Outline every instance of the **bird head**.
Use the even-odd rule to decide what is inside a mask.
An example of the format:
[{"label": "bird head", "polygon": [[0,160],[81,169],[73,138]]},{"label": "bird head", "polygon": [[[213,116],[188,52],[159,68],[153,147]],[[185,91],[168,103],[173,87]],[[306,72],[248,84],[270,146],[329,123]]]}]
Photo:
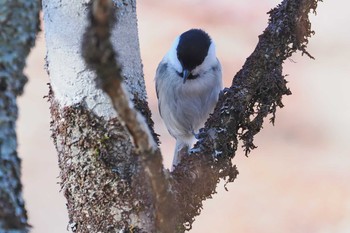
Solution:
[{"label": "bird head", "polygon": [[215,52],[215,45],[209,35],[204,31],[200,29],[191,29],[179,35],[176,39],[171,50],[170,60],[173,61],[176,71],[183,80],[183,84],[189,79],[195,79],[199,77],[200,73],[210,69],[213,65],[217,64],[217,60]]}]

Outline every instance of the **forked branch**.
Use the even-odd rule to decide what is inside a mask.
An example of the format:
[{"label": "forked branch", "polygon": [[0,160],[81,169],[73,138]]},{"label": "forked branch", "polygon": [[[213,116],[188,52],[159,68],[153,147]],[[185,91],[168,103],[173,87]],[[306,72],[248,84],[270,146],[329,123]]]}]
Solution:
[{"label": "forked branch", "polygon": [[[116,57],[109,39],[111,26],[114,21],[114,11],[110,0],[95,0],[92,5],[89,24],[84,39],[83,51],[85,59],[91,68],[96,71],[99,85],[110,97],[121,121],[124,123],[143,159],[143,165],[152,185],[156,209],[156,223],[158,232],[182,232],[191,228],[195,216],[199,215],[202,207],[202,202],[214,194],[218,183],[222,179],[228,182],[233,182],[239,172],[231,161],[237,149],[238,140],[242,140],[246,155],[254,148],[254,137],[260,130],[266,117],[270,115],[270,122],[274,122],[277,107],[283,107],[282,96],[292,94],[287,87],[285,77],[282,72],[282,65],[285,60],[298,50],[312,58],[306,50],[308,39],[313,33],[308,15],[311,11],[315,12],[317,5],[321,0],[285,0],[269,12],[270,16],[269,23],[263,34],[259,36],[259,41],[254,51],[247,59],[243,67],[235,76],[230,87],[223,90],[214,112],[200,132],[199,140],[193,149],[191,155],[183,159],[168,179],[164,175],[161,157],[159,150],[154,150],[148,128],[138,115],[137,111],[133,108],[122,84],[122,79]],[[175,208],[173,196],[177,203]]]}]

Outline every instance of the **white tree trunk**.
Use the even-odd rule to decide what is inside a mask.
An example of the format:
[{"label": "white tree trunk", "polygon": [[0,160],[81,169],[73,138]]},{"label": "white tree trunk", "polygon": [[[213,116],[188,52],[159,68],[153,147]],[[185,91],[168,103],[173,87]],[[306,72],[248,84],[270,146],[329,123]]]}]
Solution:
[{"label": "white tree trunk", "polygon": [[[71,106],[75,104],[84,102],[89,110],[91,110],[97,115],[109,119],[116,115],[109,100],[103,92],[95,88],[94,78],[94,74],[88,70],[81,56],[81,48],[82,38],[86,28],[87,22],[87,5],[90,2],[86,0],[75,1],[65,0],[43,0],[43,5],[45,32],[45,36],[47,48],[47,63],[52,89],[55,94],[55,99],[62,107]],[[119,9],[118,22],[113,30],[112,40],[122,65],[122,71],[129,89],[129,93],[136,94],[139,99],[146,100],[145,86],[143,76],[139,45],[136,12],[136,4],[135,0],[130,0],[126,1],[116,1],[116,5]]]},{"label": "white tree trunk", "polygon": [[[148,193],[136,192],[138,184],[132,184],[131,176],[139,172],[136,163],[137,158],[133,154],[133,147],[129,137],[116,118],[116,114],[106,94],[95,88],[94,73],[88,70],[82,58],[81,45],[87,22],[87,9],[88,1],[54,0],[43,0],[44,21],[47,50],[47,69],[50,76],[51,89],[50,96],[52,120],[52,134],[59,156],[59,165],[61,169],[61,185],[66,197],[71,229],[78,232],[116,232],[132,230],[136,232],[152,232],[153,219],[151,200],[146,199]],[[122,71],[125,81],[134,101],[142,103],[146,101],[146,96],[139,48],[136,13],[136,2],[132,0],[114,2],[118,8],[117,18],[118,22],[113,30],[112,40],[122,65]]]}]

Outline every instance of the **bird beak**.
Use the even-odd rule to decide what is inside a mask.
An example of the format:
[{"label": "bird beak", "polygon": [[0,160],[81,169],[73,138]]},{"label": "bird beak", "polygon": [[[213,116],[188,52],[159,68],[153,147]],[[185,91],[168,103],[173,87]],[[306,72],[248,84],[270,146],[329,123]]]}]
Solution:
[{"label": "bird beak", "polygon": [[190,71],[186,69],[184,69],[183,72],[183,83],[185,83],[190,74]]}]

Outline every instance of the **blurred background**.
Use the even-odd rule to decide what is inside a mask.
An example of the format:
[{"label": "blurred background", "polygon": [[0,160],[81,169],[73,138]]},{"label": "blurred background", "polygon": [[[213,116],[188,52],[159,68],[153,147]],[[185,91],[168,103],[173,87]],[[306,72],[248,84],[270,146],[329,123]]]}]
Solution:
[{"label": "blurred background", "polygon": [[[228,192],[223,189],[223,184],[219,185],[218,192],[213,199],[206,201],[201,215],[196,219],[191,232],[196,233],[218,232],[261,233],[341,233],[350,232],[350,101],[349,87],[350,83],[349,47],[350,35],[350,16],[348,12],[350,2],[346,0],[320,2],[316,15],[311,17],[312,26],[316,33],[310,40],[308,50],[317,60],[297,54],[285,62],[284,73],[289,75],[287,79],[293,95],[284,98],[285,108],[278,110],[275,128],[267,123],[255,142],[258,148],[252,152],[248,158],[244,156],[242,149],[238,150],[233,162],[237,165],[240,173],[235,182],[228,185]],[[170,167],[175,142],[168,134],[158,114],[156,96],[154,86],[154,74],[159,62],[167,51],[176,36],[191,28],[204,28],[216,42],[218,55],[223,67],[224,81],[227,87],[234,76],[254,49],[258,39],[267,24],[268,17],[266,13],[280,2],[276,0],[247,0],[243,1],[225,0],[194,0],[190,1],[180,0],[139,0],[138,5],[138,16],[140,43],[148,95],[157,131],[161,137],[165,166]],[[34,233],[59,233],[66,232],[68,220],[63,194],[59,193],[57,155],[50,137],[50,124],[49,103],[42,97],[48,93],[48,77],[44,70],[45,45],[43,33],[40,33],[35,47],[31,52],[25,73],[30,77],[24,95],[19,99],[20,115],[18,125],[19,153],[23,161],[24,196]]]}]

